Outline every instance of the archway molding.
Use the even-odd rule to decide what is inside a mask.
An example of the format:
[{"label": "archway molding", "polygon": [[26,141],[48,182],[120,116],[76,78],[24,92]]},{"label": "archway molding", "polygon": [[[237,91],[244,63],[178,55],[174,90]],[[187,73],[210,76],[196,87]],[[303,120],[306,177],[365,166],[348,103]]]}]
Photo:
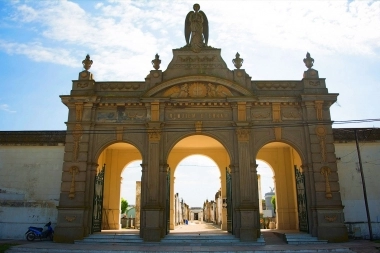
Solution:
[{"label": "archway molding", "polygon": [[203,75],[201,76],[197,75],[195,76],[186,76],[169,80],[166,81],[153,87],[146,92],[143,96],[144,97],[152,97],[164,90],[165,90],[172,86],[183,83],[192,82],[206,82],[216,83],[220,85],[223,85],[235,91],[244,96],[253,96],[252,92],[242,86],[236,82],[226,79],[218,77],[212,76]]}]

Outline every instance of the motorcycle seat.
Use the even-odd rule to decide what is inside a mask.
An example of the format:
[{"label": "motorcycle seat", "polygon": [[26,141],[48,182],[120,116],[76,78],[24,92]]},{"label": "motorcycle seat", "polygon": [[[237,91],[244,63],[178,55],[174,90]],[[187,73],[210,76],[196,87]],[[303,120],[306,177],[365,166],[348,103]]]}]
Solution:
[{"label": "motorcycle seat", "polygon": [[31,227],[29,228],[37,230],[41,232],[43,231],[43,228],[37,227]]}]

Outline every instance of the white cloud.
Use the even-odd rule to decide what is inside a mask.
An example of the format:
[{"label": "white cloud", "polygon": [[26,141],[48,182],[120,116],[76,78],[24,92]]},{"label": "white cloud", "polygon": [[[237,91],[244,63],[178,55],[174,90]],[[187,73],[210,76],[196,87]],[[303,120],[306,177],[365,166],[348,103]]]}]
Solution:
[{"label": "white cloud", "polygon": [[[93,70],[97,80],[141,80],[148,74],[151,67],[150,62],[156,53],[160,54],[162,61],[161,69],[165,69],[171,58],[171,49],[180,47],[184,45],[183,25],[186,14],[192,9],[193,2],[149,1],[103,1],[88,3],[67,1],[42,1],[40,2],[22,2],[14,5],[19,13],[14,15],[20,23],[33,24],[39,31],[29,40],[38,42],[3,41],[2,49],[9,53],[24,54],[36,61],[49,61],[56,64],[79,66],[86,53],[94,57]],[[310,51],[314,54],[359,54],[375,57],[380,47],[380,2],[375,1],[228,1],[205,1],[201,6],[201,10],[205,11],[210,23],[210,34],[209,45],[222,48],[226,51],[244,51],[245,55],[251,55],[263,49],[268,51],[272,48],[287,50]],[[61,55],[62,60],[57,59]]]},{"label": "white cloud", "polygon": [[10,109],[9,105],[5,104],[0,104],[0,110],[3,111],[11,113],[16,113],[16,111]]},{"label": "white cloud", "polygon": [[[193,1],[174,2],[170,1],[116,1],[77,2],[67,1],[19,1],[10,5],[9,13],[13,20],[3,19],[3,27],[15,26],[14,31],[25,29],[31,35],[26,38],[22,36],[17,37],[5,36],[0,41],[0,50],[10,54],[22,54],[35,61],[42,61],[71,66],[81,71],[81,62],[88,52],[94,62],[92,69],[96,80],[143,80],[152,68],[151,61],[157,52],[162,60],[161,69],[165,70],[172,58],[172,49],[182,47],[185,43],[183,32],[183,25],[186,14],[192,9]],[[363,1],[217,1],[205,1],[201,3],[201,10],[205,11],[210,23],[209,45],[220,48],[228,66],[232,68],[231,60],[237,51],[245,58],[244,67],[253,78],[262,78],[281,79],[301,77],[303,69],[302,59],[308,50],[317,61],[316,69],[322,70],[319,65],[321,58],[328,59],[331,55],[335,58],[357,55],[367,59],[380,58],[380,1]],[[267,67],[257,66],[257,61],[262,65],[269,66],[276,62],[276,66]],[[292,62],[299,61],[294,57],[299,57],[301,64]],[[273,67],[279,68],[273,72]]]},{"label": "white cloud", "polygon": [[19,54],[24,55],[33,60],[37,62],[50,62],[63,65],[70,66],[74,66],[78,65],[77,60],[73,59],[68,50],[62,49],[50,48],[42,46],[40,43],[34,42],[29,43],[25,44],[17,43],[10,43],[0,39],[0,48],[9,54]]}]

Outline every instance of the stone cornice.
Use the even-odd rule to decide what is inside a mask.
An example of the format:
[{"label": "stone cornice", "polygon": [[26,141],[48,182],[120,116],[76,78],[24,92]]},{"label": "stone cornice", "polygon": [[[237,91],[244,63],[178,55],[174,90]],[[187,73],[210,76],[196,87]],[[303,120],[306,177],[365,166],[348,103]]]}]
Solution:
[{"label": "stone cornice", "polygon": [[[65,145],[66,131],[62,130],[63,131],[0,131],[0,146],[11,146],[15,145],[28,146],[52,146]],[[355,135],[354,130],[356,129],[358,132],[358,137],[360,142],[367,142],[380,141],[380,128],[333,128],[333,132],[334,142],[338,143],[355,141]]]},{"label": "stone cornice", "polygon": [[65,145],[66,131],[0,131],[0,146],[14,145],[29,146],[52,146]]},{"label": "stone cornice", "polygon": [[380,129],[378,128],[334,128],[333,131],[334,142],[339,143],[350,142],[355,141],[355,134],[354,130],[357,130],[359,142],[367,142],[380,141]]}]

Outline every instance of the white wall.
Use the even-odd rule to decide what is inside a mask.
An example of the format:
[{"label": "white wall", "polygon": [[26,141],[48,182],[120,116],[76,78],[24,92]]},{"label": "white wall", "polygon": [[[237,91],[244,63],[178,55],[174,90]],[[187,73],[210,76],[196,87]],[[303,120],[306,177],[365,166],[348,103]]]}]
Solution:
[{"label": "white wall", "polygon": [[54,229],[57,218],[57,211],[56,207],[59,202],[64,151],[64,146],[0,146],[0,239],[23,239],[28,226],[42,226],[51,220]]},{"label": "white wall", "polygon": [[[365,206],[361,176],[359,169],[358,156],[355,142],[348,143],[335,143],[340,187],[341,195],[344,208],[345,221],[348,226],[351,226],[351,229],[355,229],[359,228],[363,237],[365,238],[369,238],[369,233]],[[380,236],[380,142],[374,142],[370,143],[360,143],[360,149],[368,201],[370,212],[372,229],[374,237],[379,238]]]}]

